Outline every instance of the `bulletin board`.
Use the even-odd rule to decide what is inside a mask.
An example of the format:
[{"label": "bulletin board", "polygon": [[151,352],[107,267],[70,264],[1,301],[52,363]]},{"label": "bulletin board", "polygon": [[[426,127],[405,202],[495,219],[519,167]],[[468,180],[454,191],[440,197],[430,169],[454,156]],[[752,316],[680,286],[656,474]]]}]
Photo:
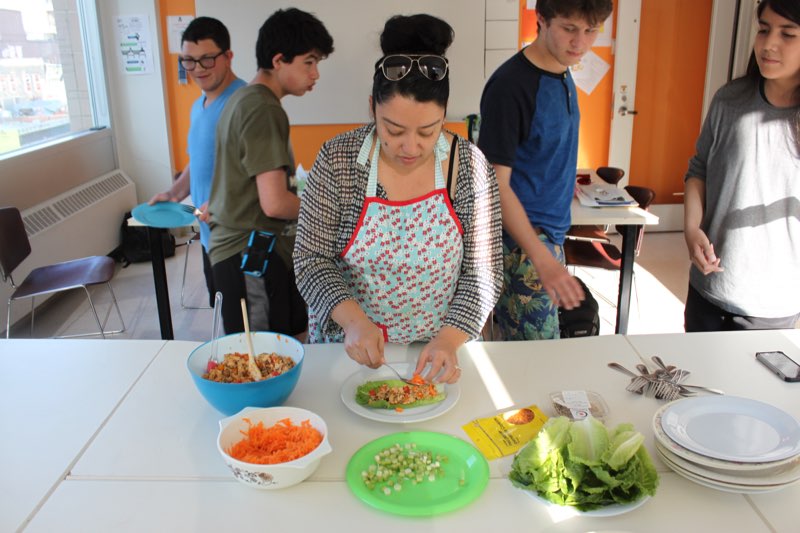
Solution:
[{"label": "bulletin board", "polygon": [[287,96],[282,101],[292,124],[338,124],[363,123],[369,120],[368,98],[371,92],[374,63],[381,57],[379,37],[386,20],[396,14],[426,13],[442,18],[454,28],[455,39],[447,54],[450,64],[450,97],[447,112],[448,121],[462,121],[466,115],[478,112],[484,76],[485,0],[294,0],[291,5],[273,0],[237,0],[229,3],[216,0],[196,0],[196,15],[216,17],[230,29],[234,55],[233,68],[238,76],[249,81],[256,72],[255,45],[259,28],[272,12],[280,8],[295,7],[312,13],[324,23],[334,40],[334,53],[320,64],[320,79],[312,91],[301,98]]}]

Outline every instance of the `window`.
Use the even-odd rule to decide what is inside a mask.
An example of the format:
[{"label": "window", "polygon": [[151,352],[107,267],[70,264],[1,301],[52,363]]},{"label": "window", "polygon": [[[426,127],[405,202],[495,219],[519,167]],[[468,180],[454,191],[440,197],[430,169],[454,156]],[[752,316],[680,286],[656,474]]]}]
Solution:
[{"label": "window", "polygon": [[90,0],[0,0],[0,158],[7,154],[83,131],[109,125],[106,98],[103,85],[92,80],[103,80],[97,20],[94,2]]}]

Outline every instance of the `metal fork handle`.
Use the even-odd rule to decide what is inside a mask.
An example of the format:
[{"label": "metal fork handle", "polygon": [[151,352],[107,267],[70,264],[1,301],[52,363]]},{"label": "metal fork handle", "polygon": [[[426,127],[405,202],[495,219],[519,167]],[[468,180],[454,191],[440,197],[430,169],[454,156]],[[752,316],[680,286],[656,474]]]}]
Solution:
[{"label": "metal fork handle", "polygon": [[685,384],[677,384],[678,387],[682,389],[689,389],[703,391],[708,392],[713,394],[724,395],[724,391],[717,389],[701,386]]},{"label": "metal fork handle", "polygon": [[640,375],[626,368],[620,364],[615,362],[610,362],[607,366],[611,368],[627,375],[634,378],[640,377]]}]

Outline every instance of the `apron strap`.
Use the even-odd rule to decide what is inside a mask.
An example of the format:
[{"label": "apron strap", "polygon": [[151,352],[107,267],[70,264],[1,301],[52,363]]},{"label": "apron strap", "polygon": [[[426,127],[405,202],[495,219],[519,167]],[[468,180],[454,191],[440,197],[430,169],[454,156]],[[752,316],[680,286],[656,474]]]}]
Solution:
[{"label": "apron strap", "polygon": [[[371,159],[366,192],[366,198],[375,197],[377,194],[378,172],[378,160],[381,144],[379,137],[375,135],[375,129],[369,135],[371,141],[374,137],[374,148]],[[443,133],[441,133],[434,148],[435,166],[435,188],[439,189],[446,186],[442,170],[442,161],[447,153],[448,147]],[[448,184],[451,180],[453,154],[454,150],[451,148],[451,165],[447,180]],[[452,146],[455,147],[455,138]]]},{"label": "apron strap", "polygon": [[453,179],[454,165],[455,155],[457,147],[457,138],[454,134],[454,136],[451,147],[449,161],[449,165],[447,181],[447,193],[451,203],[452,204],[455,193],[455,183]]}]

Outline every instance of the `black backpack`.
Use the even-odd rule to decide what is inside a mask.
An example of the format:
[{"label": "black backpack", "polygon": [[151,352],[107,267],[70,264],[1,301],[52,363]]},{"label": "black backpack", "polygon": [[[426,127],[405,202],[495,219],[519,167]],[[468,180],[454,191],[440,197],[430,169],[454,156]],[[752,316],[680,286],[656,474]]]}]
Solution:
[{"label": "black backpack", "polygon": [[580,306],[569,310],[560,307],[558,312],[559,318],[560,334],[561,338],[566,338],[592,336],[599,335],[599,329],[600,325],[599,316],[599,308],[598,303],[585,283],[579,278],[575,277],[582,287],[586,298],[582,301]]},{"label": "black backpack", "polygon": [[[132,213],[126,212],[121,225],[121,244],[109,255],[125,267],[132,263],[142,262],[151,260],[150,246],[147,227],[139,226],[129,226],[127,222]],[[175,252],[175,237],[168,231],[161,232],[162,238],[162,244],[165,258],[174,256]]]}]

